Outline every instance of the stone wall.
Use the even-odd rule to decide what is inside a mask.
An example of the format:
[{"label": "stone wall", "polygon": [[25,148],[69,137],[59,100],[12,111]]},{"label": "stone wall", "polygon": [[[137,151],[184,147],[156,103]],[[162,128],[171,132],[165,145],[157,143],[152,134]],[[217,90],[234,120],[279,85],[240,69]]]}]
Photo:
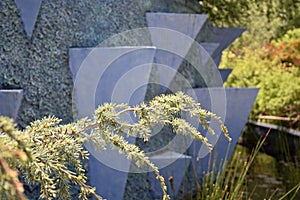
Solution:
[{"label": "stone wall", "polygon": [[171,1],[142,1],[138,0],[124,1],[109,0],[105,1],[101,0],[80,0],[76,1],[58,0],[43,0],[35,26],[32,37],[28,38],[24,30],[20,13],[13,0],[4,0],[0,2],[0,17],[1,21],[0,28],[0,40],[1,44],[0,53],[0,88],[5,89],[16,88],[20,88],[24,89],[24,97],[18,118],[19,125],[24,126],[34,119],[38,119],[46,115],[54,115],[63,119],[64,123],[72,121],[71,103],[72,84],[71,77],[68,65],[68,51],[69,47],[93,47],[97,45],[107,38],[117,33],[127,30],[146,26],[145,13],[147,11],[190,11],[181,4]]}]

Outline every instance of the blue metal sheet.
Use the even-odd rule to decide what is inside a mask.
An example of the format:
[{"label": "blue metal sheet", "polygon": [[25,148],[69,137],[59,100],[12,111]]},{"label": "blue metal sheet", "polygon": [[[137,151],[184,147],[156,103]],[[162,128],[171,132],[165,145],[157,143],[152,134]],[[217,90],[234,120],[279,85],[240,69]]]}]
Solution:
[{"label": "blue metal sheet", "polygon": [[[104,47],[102,48],[71,48],[69,52],[69,62],[74,84],[75,98],[79,118],[86,117],[92,117],[94,111],[97,106],[106,102],[123,103],[127,103],[133,105],[140,103],[144,100],[146,92],[149,77],[152,67],[153,60],[155,53],[155,47]],[[91,157],[89,161],[90,172],[90,181],[92,185],[97,187],[97,192],[103,197],[109,199],[122,199],[130,166],[130,162],[125,156],[120,154],[117,149],[112,149],[108,145],[106,151],[101,151],[95,150],[92,144],[88,143],[84,146],[89,150]],[[135,120],[126,115],[123,119],[129,122]],[[125,138],[131,143],[135,143],[135,138]]]},{"label": "blue metal sheet", "polygon": [[[168,193],[172,197],[177,196],[178,193],[187,168],[188,168],[189,165],[191,160],[191,157],[186,155],[177,153],[172,151],[164,151],[166,152],[161,152],[154,155],[150,156],[150,160],[157,166],[160,171],[160,174],[164,177],[166,184],[168,188]],[[155,199],[160,199],[163,197],[163,193],[161,188],[160,183],[156,178],[156,175],[152,172],[149,177],[150,178],[151,188],[153,195]]]},{"label": "blue metal sheet", "polygon": [[43,0],[14,0],[17,6],[20,11],[20,14],[23,22],[24,28],[26,32],[28,37],[31,38],[33,31],[37,18],[40,8],[42,1]]},{"label": "blue metal sheet", "polygon": [[167,88],[177,72],[178,69],[182,63],[186,55],[195,41],[195,40],[201,29],[207,20],[208,16],[206,15],[192,14],[158,13],[146,13],[146,17],[152,42],[153,45],[157,47],[157,51],[155,56],[155,60],[158,64],[166,66],[164,70],[162,67],[158,68],[159,79],[163,81],[161,84]]},{"label": "blue metal sheet", "polygon": [[[215,159],[210,157],[216,156],[216,166],[220,166],[221,161],[225,159],[228,148],[227,160],[230,160],[232,153],[244,126],[246,123],[256,97],[258,92],[258,88],[202,88],[200,89],[196,89],[188,92],[196,94],[197,101],[201,104],[202,108],[209,110],[221,117],[225,124],[232,139],[229,147],[229,143],[221,131],[219,125],[215,120],[211,120],[210,126],[216,131],[216,135],[211,135],[201,127],[197,128],[203,135],[207,137],[209,142],[213,144],[215,153],[210,154],[205,146],[201,142],[195,141],[193,142],[188,151],[193,158],[194,167],[200,178],[203,174],[203,172],[208,172],[209,161],[211,158],[211,162]],[[221,93],[225,94],[225,99],[220,99],[222,95],[220,96]]]},{"label": "blue metal sheet", "polygon": [[214,55],[215,51],[217,50],[220,45],[219,43],[200,43],[201,46],[206,50],[207,54],[211,56]]},{"label": "blue metal sheet", "polygon": [[209,35],[210,41],[211,42],[215,42],[220,44],[218,48],[215,53],[213,58],[216,64],[216,66],[219,66],[221,59],[222,55],[222,51],[228,47],[228,46],[234,42],[234,40],[241,36],[241,34],[247,29],[241,28],[230,28],[216,27],[212,27],[212,28]]},{"label": "blue metal sheet", "polygon": [[20,107],[23,96],[23,90],[17,89],[13,89],[15,90],[0,90],[0,115],[6,116],[14,119],[17,117],[18,111]]},{"label": "blue metal sheet", "polygon": [[[204,25],[208,18],[208,15],[200,14],[194,14],[172,13],[161,13],[157,12],[159,13],[146,13],[146,16],[148,27],[157,27],[169,29],[177,31],[187,35],[188,36],[194,39],[196,38],[203,25]],[[164,38],[168,40],[170,39],[166,38]],[[172,41],[175,42],[177,41]]]},{"label": "blue metal sheet", "polygon": [[219,69],[223,82],[227,82],[225,81],[227,80],[229,76],[232,71],[232,69]]}]

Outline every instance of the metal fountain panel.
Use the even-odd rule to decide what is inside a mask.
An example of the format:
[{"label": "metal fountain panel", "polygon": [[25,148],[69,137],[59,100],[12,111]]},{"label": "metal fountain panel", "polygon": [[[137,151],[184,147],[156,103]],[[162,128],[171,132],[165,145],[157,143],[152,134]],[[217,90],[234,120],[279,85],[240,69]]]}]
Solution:
[{"label": "metal fountain panel", "polygon": [[[74,97],[79,118],[92,116],[96,107],[106,102],[121,103],[127,103],[130,105],[135,105],[142,102],[144,99],[155,53],[155,47],[105,47],[101,48],[71,48],[69,51],[69,63],[74,84]],[[118,151],[108,146],[106,151],[97,151],[89,142],[84,146],[89,150],[91,157],[89,161],[90,172],[90,181],[92,185],[97,187],[97,190],[102,197],[109,199],[122,199],[127,179],[127,175],[130,168],[130,162],[124,155],[120,155]],[[130,115],[126,115],[123,120],[134,122],[135,120]],[[135,143],[135,138],[125,138],[131,143]]]},{"label": "metal fountain panel", "polygon": [[191,14],[160,13],[146,13],[146,16],[148,27],[151,37],[152,44],[157,47],[157,49],[155,57],[155,61],[162,66],[158,68],[158,72],[161,82],[162,86],[168,87],[186,56],[192,45],[198,44],[195,40],[201,29],[206,22],[208,17],[207,15]]},{"label": "metal fountain panel", "polygon": [[74,84],[75,96],[74,96],[77,106],[79,118],[86,117],[91,117],[96,107],[106,102],[121,103],[127,103],[131,105],[134,105],[143,101],[144,99],[155,52],[155,47],[104,47],[102,48],[71,48],[69,51],[69,63]]},{"label": "metal fountain panel", "polygon": [[146,16],[148,27],[157,27],[174,30],[185,34],[192,38],[196,38],[203,25],[204,25],[208,18],[208,15],[202,14],[193,14],[171,13],[161,13],[157,12],[159,13],[146,13]]},{"label": "metal fountain panel", "polygon": [[216,135],[211,135],[199,125],[198,130],[207,137],[209,142],[214,146],[214,152],[210,154],[205,145],[197,141],[193,141],[187,153],[193,157],[194,166],[200,178],[203,174],[203,172],[208,172],[209,162],[216,161],[216,166],[220,166],[221,161],[225,159],[230,160],[232,153],[244,126],[246,123],[259,89],[255,88],[202,88],[200,89],[195,89],[188,92],[195,97],[204,109],[210,110],[222,119],[227,127],[232,140],[230,144],[220,129],[219,124],[214,120],[210,120],[210,126],[216,131]]},{"label": "metal fountain panel", "polygon": [[[173,151],[163,151],[165,152],[160,152],[153,155],[149,157],[152,162],[159,168],[160,172],[160,174],[164,177],[166,184],[168,188],[168,194],[170,194],[172,198],[173,197],[177,196],[178,193],[181,185],[181,183],[185,175],[185,173],[189,165],[190,165],[191,157],[183,154],[177,153]],[[155,199],[160,199],[163,197],[163,193],[159,182],[156,178],[156,175],[152,172],[149,177],[150,179],[151,188],[153,195]]]},{"label": "metal fountain panel", "polygon": [[232,69],[219,69],[223,82],[225,83],[232,71]]},{"label": "metal fountain panel", "polygon": [[[208,55],[213,56],[216,51],[220,45],[219,43],[200,43],[200,44],[204,49],[207,53],[206,54]],[[203,60],[203,64],[204,64],[208,61],[206,60],[207,58],[206,56]]]},{"label": "metal fountain panel", "polygon": [[0,90],[0,115],[6,116],[14,119],[17,117],[18,111],[20,107],[23,96],[23,90],[19,89],[14,89],[12,90]]},{"label": "metal fountain panel", "polygon": [[33,31],[37,18],[39,11],[41,6],[42,0],[14,0],[20,12],[20,13],[24,27],[25,30],[28,37],[31,38]]},{"label": "metal fountain panel", "polygon": [[222,51],[228,47],[228,46],[234,42],[234,40],[241,36],[241,34],[247,29],[241,28],[230,28],[216,27],[212,27],[210,31],[209,38],[211,38],[210,41],[211,42],[219,43],[220,45],[216,51],[213,58],[215,62],[216,65],[219,66],[221,59],[222,55]]}]

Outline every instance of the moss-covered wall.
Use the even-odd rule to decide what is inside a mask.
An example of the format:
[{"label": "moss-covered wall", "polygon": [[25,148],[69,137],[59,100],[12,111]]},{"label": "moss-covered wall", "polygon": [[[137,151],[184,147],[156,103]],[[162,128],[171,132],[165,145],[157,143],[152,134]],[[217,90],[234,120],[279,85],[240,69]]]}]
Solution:
[{"label": "moss-covered wall", "polygon": [[22,125],[46,115],[55,115],[67,122],[72,120],[71,98],[72,88],[72,82],[68,65],[68,47],[93,47],[106,38],[115,33],[132,28],[144,26],[145,22],[141,16],[143,15],[137,1],[105,1],[87,0],[77,1],[55,0],[43,1],[32,37],[28,39],[24,30],[19,12],[13,0],[2,0],[0,3],[0,59],[0,88],[20,88],[24,89],[24,99],[19,113],[18,122]]},{"label": "moss-covered wall", "polygon": [[190,1],[172,1],[168,0],[164,1],[150,0],[43,0],[33,33],[32,38],[28,39],[24,30],[21,18],[18,10],[13,0],[0,0],[0,88],[22,88],[24,91],[24,99],[19,113],[18,120],[21,126],[25,126],[29,122],[47,115],[54,115],[63,119],[64,122],[72,121],[71,97],[72,89],[72,82],[70,72],[68,65],[68,51],[69,47],[92,47],[98,45],[100,42],[114,34],[130,29],[146,26],[145,11],[154,11],[193,12],[190,8],[195,9],[191,5]]}]

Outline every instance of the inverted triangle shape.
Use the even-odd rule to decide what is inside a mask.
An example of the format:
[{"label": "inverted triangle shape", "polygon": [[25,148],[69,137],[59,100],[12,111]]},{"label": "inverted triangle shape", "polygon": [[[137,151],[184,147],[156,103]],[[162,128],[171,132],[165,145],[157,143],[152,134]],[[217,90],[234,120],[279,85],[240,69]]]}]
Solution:
[{"label": "inverted triangle shape", "polygon": [[[138,104],[142,102],[146,93],[146,88],[148,81],[151,72],[153,60],[155,53],[155,47],[141,47],[136,46],[132,47],[118,47],[84,48],[73,48],[69,49],[69,65],[72,75],[74,86],[74,99],[77,106],[78,118],[86,117],[92,117],[94,111],[97,106],[106,102],[125,103],[132,105]],[[121,155],[117,150],[107,146],[106,151],[99,151],[93,147],[91,143],[86,143],[85,146],[91,155],[89,162],[90,172],[90,183],[97,188],[97,192],[106,199],[122,199],[125,189],[127,178],[127,173],[130,168],[130,162],[125,155]],[[136,138],[124,138],[130,143],[134,143]],[[133,99],[133,103],[127,102]],[[126,120],[127,122],[130,120],[129,116]],[[103,180],[105,180],[105,184],[103,186]]]},{"label": "inverted triangle shape", "polygon": [[[166,181],[168,192],[171,195],[172,199],[178,194],[187,169],[190,164],[191,158],[191,157],[186,155],[177,153],[173,151],[166,151],[162,153],[157,153],[149,157],[150,161],[154,163],[159,169],[161,174],[165,179],[170,181]],[[155,172],[151,172],[149,176],[150,180],[151,188],[154,198],[155,199],[162,199],[163,195],[159,181],[156,178]],[[172,178],[172,182],[171,180],[170,178]]]},{"label": "inverted triangle shape", "polygon": [[212,39],[211,42],[215,42],[220,44],[218,48],[215,53],[213,58],[216,65],[217,66],[219,66],[221,59],[222,55],[222,51],[227,48],[230,44],[232,44],[235,40],[236,39],[241,36],[241,34],[247,29],[241,28],[230,28],[216,27],[212,27],[211,33],[210,34]]},{"label": "inverted triangle shape", "polygon": [[168,76],[166,76],[165,70],[161,72],[159,67],[158,69],[159,79],[164,81],[162,86],[168,87],[168,86],[175,75],[178,69],[182,63],[184,58],[195,41],[196,38],[203,26],[206,22],[208,17],[207,15],[193,14],[186,14],[164,13],[146,13],[146,17],[149,30],[151,37],[152,44],[157,47],[157,51],[155,57],[155,61],[159,64],[168,67]]},{"label": "inverted triangle shape", "polygon": [[19,89],[15,89],[11,90],[0,90],[0,103],[1,101],[0,108],[0,115],[6,116],[14,119],[16,118],[23,98],[23,90]]},{"label": "inverted triangle shape", "polygon": [[224,83],[225,83],[232,71],[232,69],[219,69],[220,73],[221,76]]},{"label": "inverted triangle shape", "polygon": [[[146,13],[146,16],[148,27],[157,27],[169,29],[183,33],[194,39],[196,38],[199,32],[207,20],[209,16],[202,14],[190,14],[168,13]],[[172,41],[175,42],[177,41]]]},{"label": "inverted triangle shape", "polygon": [[20,12],[20,13],[24,27],[25,30],[28,37],[31,38],[33,31],[37,18],[40,8],[42,1],[43,0],[15,0],[15,2]]},{"label": "inverted triangle shape", "polygon": [[[225,159],[230,160],[232,153],[244,126],[246,123],[259,90],[256,88],[203,88],[199,89],[194,89],[189,91],[189,94],[195,94],[195,97],[200,104],[202,108],[213,111],[217,116],[221,116],[222,121],[224,121],[226,127],[227,127],[232,140],[230,144],[221,131],[219,124],[212,120],[210,124],[217,134],[212,136],[200,127],[198,129],[203,135],[207,137],[209,142],[214,146],[214,153],[209,154],[206,147],[201,142],[195,141],[192,144],[189,148],[188,153],[193,157],[195,168],[200,178],[204,171],[205,172],[209,171],[209,159],[216,160],[215,161],[216,166],[220,166],[221,161]],[[217,156],[212,159],[210,156]]]},{"label": "inverted triangle shape", "polygon": [[[142,47],[136,46],[134,47],[113,47],[91,48],[71,48],[69,51],[69,64],[71,71],[74,84],[75,94],[75,100],[77,105],[79,118],[86,117],[91,117],[94,111],[97,106],[106,102],[121,103],[127,103],[133,105],[143,102],[146,92],[146,88],[152,67],[155,51],[155,47]],[[128,101],[133,100],[132,104]]]}]

